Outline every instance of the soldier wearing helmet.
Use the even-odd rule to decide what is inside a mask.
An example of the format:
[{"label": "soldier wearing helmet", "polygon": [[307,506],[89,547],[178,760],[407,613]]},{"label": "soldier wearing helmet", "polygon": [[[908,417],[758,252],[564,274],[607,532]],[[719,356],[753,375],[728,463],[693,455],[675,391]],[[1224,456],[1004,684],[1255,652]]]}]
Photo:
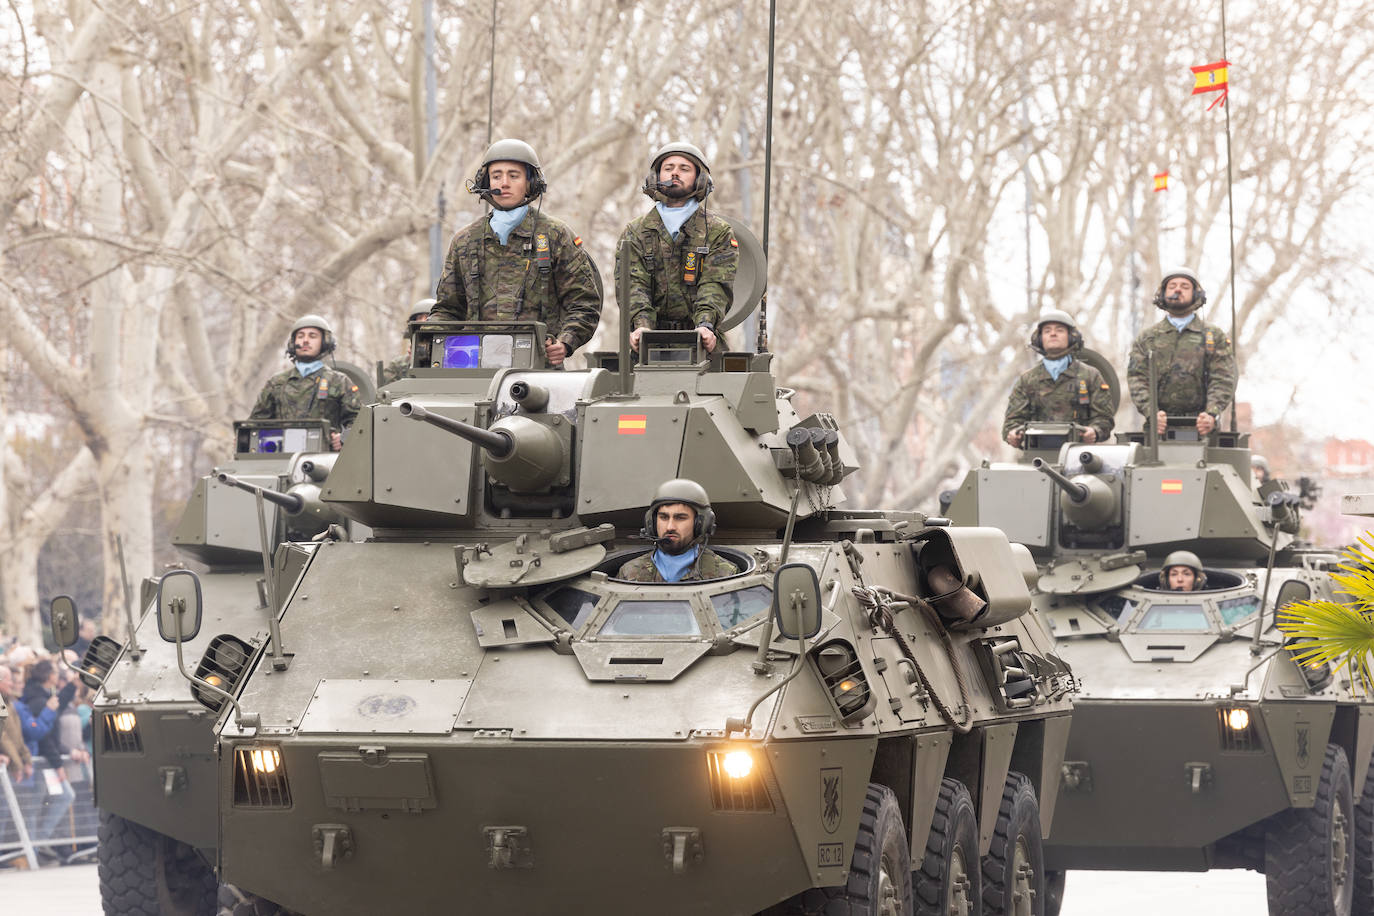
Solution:
[{"label": "soldier wearing helmet", "polygon": [[691,143],[677,142],[665,145],[655,153],[641,191],[656,202],[652,210],[629,223],[620,237],[626,251],[617,254],[616,279],[629,272],[630,302],[621,305],[623,320],[631,321],[631,346],[637,350],[642,329],[679,330],[696,329],[707,352],[715,350],[718,328],[732,304],[734,279],[738,263],[738,244],[730,225],[723,218],[706,210],[704,202],[713,188],[709,165],[703,153]]},{"label": "soldier wearing helmet", "polygon": [[432,297],[415,302],[402,330],[405,352],[383,367],[380,376],[380,385],[386,385],[403,377],[411,367],[411,343],[409,333],[410,323],[427,320],[436,301]]},{"label": "soldier wearing helmet", "polygon": [[737,568],[704,545],[715,528],[715,517],[705,489],[695,481],[680,478],[667,481],[659,487],[645,515],[643,535],[655,539],[655,550],[625,563],[618,572],[619,578],[640,582],[671,582],[715,579],[737,574]]},{"label": "soldier wearing helmet", "polygon": [[1066,311],[1051,309],[1041,315],[1030,340],[1030,347],[1042,356],[1038,365],[1022,374],[1014,385],[1007,406],[1002,432],[1005,442],[1021,448],[1026,424],[1038,421],[1071,421],[1082,427],[1080,440],[1090,443],[1107,441],[1114,424],[1110,387],[1098,370],[1074,356],[1082,349],[1083,339],[1071,316]]},{"label": "soldier wearing helmet", "polygon": [[325,366],[322,358],[335,350],[335,340],[331,326],[322,316],[305,315],[293,325],[287,339],[286,356],[293,361],[293,367],[270,378],[262,390],[250,415],[254,419],[327,419],[331,425],[330,440],[332,450],[340,450],[342,442],[342,431],[352,424],[361,407],[357,386],[343,373]]},{"label": "soldier wearing helmet", "polygon": [[1252,477],[1256,487],[1261,486],[1269,481],[1272,476],[1268,461],[1264,456],[1258,455],[1252,455],[1251,462]]},{"label": "soldier wearing helmet", "polygon": [[1168,313],[1160,323],[1142,332],[1133,343],[1128,364],[1128,384],[1133,403],[1143,416],[1149,409],[1149,358],[1153,353],[1156,378],[1156,428],[1160,434],[1166,430],[1166,417],[1170,415],[1195,416],[1198,432],[1205,435],[1217,428],[1219,415],[1234,401],[1237,371],[1232,343],[1222,329],[1204,322],[1196,313],[1206,301],[1206,295],[1194,271],[1184,266],[1166,272],[1154,296],[1153,304]]},{"label": "soldier wearing helmet", "polygon": [[1207,577],[1198,557],[1190,551],[1178,550],[1169,554],[1165,559],[1159,574],[1159,588],[1173,591],[1197,591],[1206,588]]},{"label": "soldier wearing helmet", "polygon": [[454,234],[436,291],[432,316],[437,319],[542,321],[549,327],[544,351],[550,364],[561,367],[566,357],[590,339],[600,319],[602,296],[597,270],[578,237],[561,221],[530,207],[547,189],[538,157],[531,146],[518,138],[493,142],[467,189],[492,205],[493,210]]}]

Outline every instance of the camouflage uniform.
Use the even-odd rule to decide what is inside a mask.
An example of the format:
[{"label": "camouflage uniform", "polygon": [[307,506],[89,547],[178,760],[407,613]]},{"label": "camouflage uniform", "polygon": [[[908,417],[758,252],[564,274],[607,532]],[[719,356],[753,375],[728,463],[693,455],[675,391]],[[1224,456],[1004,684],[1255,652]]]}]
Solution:
[{"label": "camouflage uniform", "polygon": [[384,365],[381,374],[381,384],[384,386],[402,378],[411,369],[411,358],[407,356],[399,356]]},{"label": "camouflage uniform", "polygon": [[[729,224],[702,206],[684,223],[675,242],[668,232],[656,207],[628,224],[620,239],[630,245],[627,257],[631,288],[629,310],[632,328],[671,330],[691,329],[709,323],[714,329],[722,322],[733,301],[733,284],[738,263],[738,243]],[[686,258],[694,253],[699,261],[694,285],[685,282]],[[617,283],[626,266],[618,256],[616,266]]]},{"label": "camouflage uniform", "polygon": [[1095,429],[1098,443],[1107,441],[1115,424],[1109,387],[1097,369],[1078,359],[1072,359],[1056,381],[1052,378],[1042,361],[1019,377],[1012,390],[1006,410],[1002,433],[1004,439],[1013,430],[1035,421],[1070,421]]},{"label": "camouflage uniform", "polygon": [[357,386],[344,373],[324,367],[304,378],[295,366],[270,378],[260,394],[250,416],[254,419],[327,419],[335,431],[341,431],[352,424],[361,407]]},{"label": "camouflage uniform", "polygon": [[1231,404],[1234,397],[1237,373],[1234,352],[1228,336],[1219,328],[1195,318],[1180,333],[1166,318],[1140,334],[1132,346],[1128,367],[1128,382],[1132,401],[1143,416],[1149,410],[1149,353],[1153,352],[1157,379],[1157,408],[1169,415],[1194,416],[1204,412],[1217,416]]},{"label": "camouflage uniform", "polygon": [[508,236],[508,244],[503,246],[485,215],[454,235],[436,291],[431,318],[454,320],[520,320],[545,322],[551,336],[567,345],[569,353],[589,341],[599,322],[602,303],[591,259],[581,246],[581,240],[561,221],[531,209]]},{"label": "camouflage uniform", "polygon": [[[734,564],[724,559],[708,548],[703,547],[680,581],[698,581],[716,579],[736,575],[739,571]],[[624,564],[619,570],[618,578],[636,582],[657,583],[665,582],[653,561],[653,550]]]}]

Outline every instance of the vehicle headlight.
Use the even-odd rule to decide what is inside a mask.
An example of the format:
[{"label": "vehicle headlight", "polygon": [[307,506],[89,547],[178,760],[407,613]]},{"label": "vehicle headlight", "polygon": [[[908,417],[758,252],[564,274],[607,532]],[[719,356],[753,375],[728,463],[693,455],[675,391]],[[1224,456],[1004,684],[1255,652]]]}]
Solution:
[{"label": "vehicle headlight", "polygon": [[718,811],[749,812],[770,812],[774,810],[773,802],[765,777],[766,766],[751,748],[727,747],[708,751],[707,758],[709,786],[713,808]]},{"label": "vehicle headlight", "polygon": [[1250,723],[1250,716],[1248,710],[1241,708],[1235,708],[1228,711],[1226,715],[1227,724],[1233,731],[1242,731],[1248,728]]},{"label": "vehicle headlight", "polygon": [[140,731],[135,713],[128,710],[104,713],[102,717],[103,750],[112,753],[137,753],[142,751]]},{"label": "vehicle headlight", "polygon": [[234,750],[234,807],[272,808],[290,808],[291,797],[284,758],[278,745],[253,744],[237,746]]},{"label": "vehicle headlight", "polygon": [[726,753],[722,759],[722,767],[728,776],[734,779],[742,779],[748,777],[754,766],[753,756],[748,750],[735,750]]}]

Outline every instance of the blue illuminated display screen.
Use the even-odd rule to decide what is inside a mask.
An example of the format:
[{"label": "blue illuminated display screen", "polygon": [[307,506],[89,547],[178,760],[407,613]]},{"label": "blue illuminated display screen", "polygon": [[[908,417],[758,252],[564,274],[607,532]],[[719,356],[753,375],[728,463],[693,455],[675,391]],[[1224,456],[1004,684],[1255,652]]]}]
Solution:
[{"label": "blue illuminated display screen", "polygon": [[263,429],[258,431],[256,447],[254,451],[258,453],[278,453],[283,450],[284,442],[284,429]]},{"label": "blue illuminated display screen", "polygon": [[481,336],[474,334],[452,335],[444,338],[444,350],[441,364],[443,368],[458,369],[478,368],[480,364]]}]

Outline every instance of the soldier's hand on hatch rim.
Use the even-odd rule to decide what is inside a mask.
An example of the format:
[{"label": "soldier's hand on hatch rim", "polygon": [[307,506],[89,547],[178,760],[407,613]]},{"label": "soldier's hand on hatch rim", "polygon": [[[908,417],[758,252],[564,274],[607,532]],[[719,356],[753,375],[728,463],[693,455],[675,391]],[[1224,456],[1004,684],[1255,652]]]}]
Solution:
[{"label": "soldier's hand on hatch rim", "polygon": [[1197,422],[1197,428],[1199,433],[1203,435],[1207,435],[1215,429],[1216,425],[1215,419],[1210,413],[1203,412],[1198,415]]},{"label": "soldier's hand on hatch rim", "polygon": [[551,365],[556,366],[561,366],[568,353],[568,349],[565,343],[551,338],[546,338],[545,345],[546,358]]},{"label": "soldier's hand on hatch rim", "polygon": [[1163,410],[1157,412],[1157,433],[1161,435],[1165,433],[1167,426],[1167,415]]},{"label": "soldier's hand on hatch rim", "polygon": [[338,432],[330,431],[330,440],[331,450],[336,451],[341,450],[342,442],[342,435]]},{"label": "soldier's hand on hatch rim", "polygon": [[1006,442],[1016,448],[1021,448],[1021,444],[1024,436],[1023,430],[1017,429],[1009,432],[1006,437]]},{"label": "soldier's hand on hatch rim", "polygon": [[704,327],[699,327],[697,330],[708,354],[713,353],[717,342],[717,336],[711,329]]},{"label": "soldier's hand on hatch rim", "polygon": [[630,345],[633,352],[638,352],[639,341],[643,330],[642,328],[635,328],[630,335]]},{"label": "soldier's hand on hatch rim", "polygon": [[1096,443],[1098,440],[1096,430],[1091,427],[1083,429],[1080,435],[1080,441],[1084,443]]}]

